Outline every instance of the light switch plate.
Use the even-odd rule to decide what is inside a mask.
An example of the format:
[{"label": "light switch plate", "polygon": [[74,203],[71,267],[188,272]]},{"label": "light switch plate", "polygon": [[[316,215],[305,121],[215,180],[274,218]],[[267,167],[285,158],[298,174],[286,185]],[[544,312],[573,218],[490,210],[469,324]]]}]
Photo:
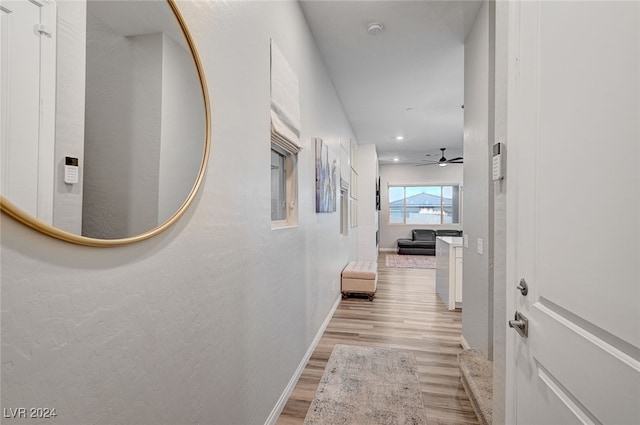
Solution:
[{"label": "light switch plate", "polygon": [[483,240],[482,238],[478,238],[477,243],[477,253],[481,255],[483,254],[483,244],[484,246]]},{"label": "light switch plate", "polygon": [[463,242],[464,248],[469,248],[469,238],[468,234],[464,234],[463,237]]}]

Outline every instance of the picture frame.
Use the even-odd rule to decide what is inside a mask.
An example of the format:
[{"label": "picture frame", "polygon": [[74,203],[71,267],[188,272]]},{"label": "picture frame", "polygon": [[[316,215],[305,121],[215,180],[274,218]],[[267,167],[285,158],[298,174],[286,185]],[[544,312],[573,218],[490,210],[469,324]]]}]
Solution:
[{"label": "picture frame", "polygon": [[336,208],[337,202],[336,198],[337,194],[337,177],[338,161],[336,155],[322,139],[316,137],[315,142],[316,166],[316,213],[329,213],[336,212]]}]

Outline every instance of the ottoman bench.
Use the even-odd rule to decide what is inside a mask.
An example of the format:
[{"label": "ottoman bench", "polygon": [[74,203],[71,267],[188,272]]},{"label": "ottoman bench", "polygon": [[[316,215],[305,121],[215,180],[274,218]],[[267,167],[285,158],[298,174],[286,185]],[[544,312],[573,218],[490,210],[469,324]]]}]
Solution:
[{"label": "ottoman bench", "polygon": [[343,270],[341,276],[341,283],[342,299],[347,298],[349,294],[367,294],[370,301],[374,298],[377,286],[377,263],[373,261],[350,261]]}]

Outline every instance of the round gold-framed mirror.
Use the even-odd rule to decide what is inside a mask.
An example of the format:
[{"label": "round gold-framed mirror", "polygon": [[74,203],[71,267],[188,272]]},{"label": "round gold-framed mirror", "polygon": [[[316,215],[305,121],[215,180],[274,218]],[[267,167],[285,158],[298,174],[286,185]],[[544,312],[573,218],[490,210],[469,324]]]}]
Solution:
[{"label": "round gold-framed mirror", "polygon": [[[53,63],[53,68],[72,70],[60,77],[36,76],[40,81],[51,80],[57,110],[47,122],[41,109],[34,114],[40,127],[32,154],[20,156],[16,143],[23,145],[29,133],[15,135],[6,129],[31,128],[22,121],[3,122],[0,206],[2,213],[41,233],[70,243],[98,247],[120,246],[144,240],[159,234],[174,224],[192,203],[203,181],[210,151],[210,106],[207,87],[201,62],[188,28],[174,0],[163,2],[135,1],[119,2],[100,0],[75,2],[41,0],[37,2],[24,2],[48,10],[38,16],[53,16],[54,22],[41,22],[38,51],[46,51],[46,43],[52,43],[58,52],[74,51],[70,59],[40,54],[36,59],[45,71]],[[81,75],[82,89],[68,85],[69,75],[83,67],[87,75]],[[125,100],[112,94],[119,90],[97,84],[109,79],[117,79],[125,96]],[[79,148],[67,143],[69,134],[83,126]],[[11,57],[11,51],[2,53],[10,65],[24,68],[25,64]],[[78,16],[87,16],[86,21],[76,24],[83,36],[71,33]],[[74,102],[81,105],[83,116],[68,114]],[[23,111],[3,99],[3,112]],[[37,107],[47,106],[46,92],[37,94]],[[14,42],[23,57],[26,49],[18,33]],[[83,99],[61,100],[58,95],[66,91]],[[97,57],[101,52],[109,52],[119,57]],[[47,134],[47,128],[51,129],[49,142],[38,134]],[[110,174],[116,177],[116,182],[104,183]],[[29,178],[38,192],[31,195]],[[60,121],[71,116],[76,121],[71,123]],[[138,139],[150,139],[137,147]],[[87,67],[78,66],[78,56]],[[105,123],[108,115],[113,115],[111,123]],[[31,169],[24,162],[35,162]],[[29,197],[35,199],[31,210]],[[30,161],[34,153],[39,159]],[[122,84],[124,74],[129,79]],[[56,19],[64,19],[59,26]],[[73,204],[81,204],[72,211]]]}]

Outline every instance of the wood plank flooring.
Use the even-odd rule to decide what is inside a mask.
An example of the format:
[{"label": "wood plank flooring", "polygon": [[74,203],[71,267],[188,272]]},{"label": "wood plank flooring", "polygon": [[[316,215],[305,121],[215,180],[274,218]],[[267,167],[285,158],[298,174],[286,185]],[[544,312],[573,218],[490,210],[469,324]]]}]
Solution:
[{"label": "wood plank flooring", "polygon": [[313,398],[327,362],[335,344],[344,344],[389,347],[408,350],[415,354],[418,365],[418,376],[429,425],[477,425],[477,419],[461,383],[457,355],[462,349],[460,345],[461,325],[461,312],[447,310],[435,291],[435,269],[385,268],[385,253],[380,253],[378,264],[378,287],[375,299],[371,302],[364,298],[350,298],[341,302],[303,372],[277,422],[278,425],[301,425]]}]

